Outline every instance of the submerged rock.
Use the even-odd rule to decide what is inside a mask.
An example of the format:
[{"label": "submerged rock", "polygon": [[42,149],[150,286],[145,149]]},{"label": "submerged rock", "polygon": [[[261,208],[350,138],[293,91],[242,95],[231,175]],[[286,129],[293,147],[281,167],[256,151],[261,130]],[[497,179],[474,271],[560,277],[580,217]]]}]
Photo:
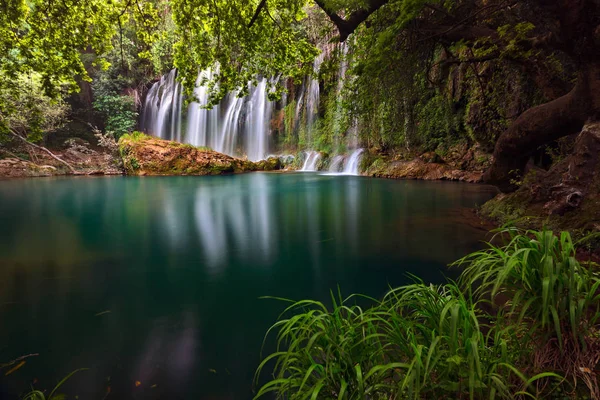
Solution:
[{"label": "submerged rock", "polygon": [[276,157],[256,163],[236,158],[202,147],[196,147],[191,145],[157,138],[138,133],[123,136],[119,141],[119,148],[123,161],[126,175],[215,175],[263,170],[272,170],[280,168],[280,162]]}]

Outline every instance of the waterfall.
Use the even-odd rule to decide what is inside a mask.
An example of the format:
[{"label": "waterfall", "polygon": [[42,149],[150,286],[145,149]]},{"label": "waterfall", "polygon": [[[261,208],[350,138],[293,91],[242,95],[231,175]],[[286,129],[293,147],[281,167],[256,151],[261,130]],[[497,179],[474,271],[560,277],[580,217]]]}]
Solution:
[{"label": "waterfall", "polygon": [[246,129],[246,146],[248,159],[252,161],[257,161],[265,158],[267,154],[267,144],[269,129],[269,122],[271,118],[272,103],[267,100],[267,80],[263,78],[251,95],[248,103],[248,107]]},{"label": "waterfall", "polygon": [[333,130],[334,150],[338,151],[340,144],[340,138],[343,134],[341,121],[343,117],[342,96],[342,92],[345,82],[348,63],[347,59],[348,47],[347,43],[345,42],[341,44],[341,53],[340,58],[341,58],[338,72],[336,94],[337,96]]},{"label": "waterfall", "polygon": [[340,155],[338,155],[333,158],[330,165],[329,172],[334,173],[339,173],[341,170],[342,164],[344,160],[344,156]]},{"label": "waterfall", "polygon": [[320,89],[318,76],[321,65],[324,59],[325,53],[321,52],[315,59],[313,63],[313,72],[317,77],[311,77],[308,85],[306,106],[307,124],[307,134],[309,135],[306,142],[311,143],[311,136],[315,121],[318,115],[320,96]]},{"label": "waterfall", "polygon": [[356,149],[350,156],[346,163],[343,173],[349,175],[360,175],[360,173],[358,169],[359,167],[360,158],[363,151],[363,149]]},{"label": "waterfall", "polygon": [[[239,157],[245,156],[253,162],[262,159],[268,154],[269,146],[270,122],[272,115],[273,103],[267,99],[267,79],[261,79],[256,86],[250,88],[248,96],[240,98],[237,92],[228,93],[222,101],[210,109],[205,108],[209,101],[210,90],[206,83],[214,77],[214,73],[211,69],[199,72],[194,91],[196,100],[190,104],[187,110],[182,109],[183,100],[182,87],[176,80],[177,71],[173,70],[153,85],[147,93],[142,113],[141,126],[146,133],[169,140],[174,140],[198,146],[205,146],[222,153]],[[186,124],[182,123],[185,117]]]},{"label": "waterfall", "polygon": [[209,89],[203,82],[213,78],[213,74],[211,70],[199,72],[194,90],[194,94],[197,101],[191,103],[188,108],[187,121],[187,125],[185,142],[197,146],[204,146],[209,147],[216,151],[222,152],[223,149],[219,146],[219,140],[218,135],[221,104],[216,105],[211,109],[204,108],[209,99]]},{"label": "waterfall", "polygon": [[300,171],[317,171],[317,163],[322,155],[318,152],[314,151],[309,151],[307,152],[306,153],[306,158],[302,168]]},{"label": "waterfall", "polygon": [[166,77],[164,76],[150,88],[145,100],[141,127],[148,133],[158,137],[171,139],[175,140],[176,137],[181,137],[181,91],[180,86],[176,81],[176,71],[172,70]]}]

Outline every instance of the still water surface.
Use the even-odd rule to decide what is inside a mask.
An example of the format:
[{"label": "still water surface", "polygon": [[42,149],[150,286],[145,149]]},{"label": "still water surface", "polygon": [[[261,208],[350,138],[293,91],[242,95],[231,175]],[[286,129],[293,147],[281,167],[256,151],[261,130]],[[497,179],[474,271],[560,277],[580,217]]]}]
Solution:
[{"label": "still water surface", "polygon": [[210,177],[139,177],[37,179],[0,181],[0,363],[31,353],[40,353],[11,375],[0,377],[0,398],[26,389],[35,378],[37,387],[51,388],[56,381],[77,368],[90,368],[72,378],[64,390],[83,399],[251,399],[253,373],[260,360],[260,349],[264,333],[285,306],[280,302],[258,298],[267,295],[296,299],[311,298],[327,301],[330,290],[339,286],[344,294],[359,292],[378,297],[389,287],[408,283],[407,274],[414,274],[429,282],[441,282],[448,273],[445,265],[477,247],[484,234],[461,222],[457,209],[481,204],[494,194],[488,187],[454,183],[381,180],[360,177],[307,174],[252,173],[243,175]]}]

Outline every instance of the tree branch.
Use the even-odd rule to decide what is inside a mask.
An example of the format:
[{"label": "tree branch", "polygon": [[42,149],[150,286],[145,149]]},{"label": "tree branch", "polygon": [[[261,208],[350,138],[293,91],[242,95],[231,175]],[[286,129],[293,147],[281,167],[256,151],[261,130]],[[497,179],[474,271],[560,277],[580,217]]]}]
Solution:
[{"label": "tree branch", "polygon": [[380,8],[389,2],[389,0],[370,0],[367,8],[357,10],[351,13],[347,19],[340,17],[337,13],[330,10],[325,4],[323,0],[314,0],[317,5],[323,10],[338,29],[340,36],[340,42],[344,42],[356,29],[357,27]]},{"label": "tree branch", "polygon": [[67,166],[72,173],[76,173],[76,170],[68,163],[55,155],[45,147],[37,145],[26,140],[26,139],[19,135],[11,129],[9,127],[9,131],[11,135],[17,138],[22,141],[26,144],[37,149],[45,152],[53,158],[59,162]]},{"label": "tree branch", "polygon": [[267,0],[261,0],[251,20],[248,25],[248,28],[251,28],[257,20],[260,13],[265,6]]}]

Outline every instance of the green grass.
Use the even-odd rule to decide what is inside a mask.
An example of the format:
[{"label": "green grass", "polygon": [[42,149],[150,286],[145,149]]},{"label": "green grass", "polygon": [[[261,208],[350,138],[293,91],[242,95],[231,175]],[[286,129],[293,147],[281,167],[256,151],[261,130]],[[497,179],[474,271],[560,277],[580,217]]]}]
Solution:
[{"label": "green grass", "polygon": [[67,398],[66,395],[57,392],[63,384],[78,372],[88,370],[84,368],[82,369],[78,369],[72,372],[62,379],[50,392],[46,397],[45,393],[39,390],[32,390],[23,397],[23,400],[63,400]]},{"label": "green grass", "polygon": [[524,232],[514,229],[505,229],[499,233],[509,237],[509,243],[502,246],[488,245],[488,249],[474,253],[458,261],[456,265],[467,265],[461,277],[461,285],[466,289],[473,287],[479,296],[496,303],[506,300],[504,310],[517,323],[527,323],[530,332],[540,335],[542,340],[556,339],[561,347],[564,336],[569,335],[578,340],[585,348],[585,339],[598,320],[599,294],[600,280],[588,265],[583,266],[576,259],[576,249],[569,232],[562,232],[558,237],[550,231],[530,231]]},{"label": "green grass", "polygon": [[465,268],[458,282],[437,286],[417,283],[391,290],[380,300],[355,295],[344,299],[340,295],[332,296],[332,308],[311,299],[291,303],[267,333],[276,336],[277,350],[266,357],[256,371],[256,383],[272,370],[272,377],[257,390],[256,399],[272,393],[279,399],[483,399],[558,398],[560,392],[574,398],[600,398],[600,392],[594,370],[600,362],[600,336],[597,330],[600,281],[589,265],[583,265],[575,259],[576,247],[568,233],[564,232],[557,236],[548,231],[518,231],[509,228],[498,233],[507,241],[499,246],[489,244],[487,249],[472,254],[454,263]]},{"label": "green grass", "polygon": [[131,141],[136,142],[144,140],[149,137],[149,136],[142,132],[137,131],[133,131],[135,132],[123,134],[119,139],[124,141],[127,140]]},{"label": "green grass", "polygon": [[543,373],[528,379],[515,365],[516,355],[507,350],[511,332],[483,328],[479,321],[486,316],[472,299],[464,296],[457,285],[453,283],[441,286],[428,286],[419,283],[391,290],[381,302],[370,298],[371,307],[364,308],[352,303],[356,297],[333,299],[333,306],[330,310],[321,302],[306,300],[291,304],[283,314],[292,314],[273,325],[268,334],[277,330],[277,351],[264,359],[256,372],[257,381],[265,367],[273,365],[273,378],[259,389],[256,399],[272,392],[280,399],[401,399],[458,398],[471,399],[488,398],[511,399],[526,392],[536,380],[556,375]]}]

